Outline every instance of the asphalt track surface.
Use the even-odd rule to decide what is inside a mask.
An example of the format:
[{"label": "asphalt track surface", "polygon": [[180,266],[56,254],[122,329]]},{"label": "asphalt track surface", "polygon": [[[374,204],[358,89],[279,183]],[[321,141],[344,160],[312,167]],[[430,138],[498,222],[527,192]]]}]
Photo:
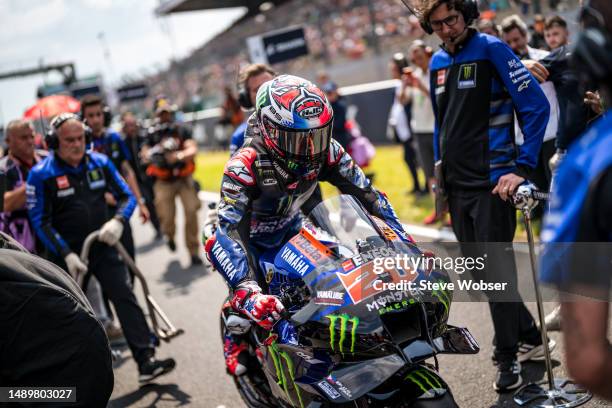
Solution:
[{"label": "asphalt track surface", "polygon": [[[184,329],[186,333],[167,343],[163,343],[156,354],[162,358],[173,356],[177,362],[177,368],[171,373],[157,379],[155,383],[140,388],[137,379],[137,368],[127,348],[122,348],[122,356],[115,364],[115,385],[109,407],[177,407],[181,406],[213,408],[228,407],[244,407],[231,379],[225,372],[219,329],[219,308],[227,292],[225,283],[218,274],[203,267],[189,268],[189,258],[182,236],[182,211],[179,204],[177,212],[177,252],[173,253],[160,241],[153,241],[154,231],[149,225],[141,226],[134,216],[132,223],[137,250],[137,264],[146,276],[152,294],[176,326]],[[439,357],[442,377],[448,382],[460,407],[488,408],[493,407],[515,407],[511,394],[498,394],[491,388],[496,373],[491,361],[493,331],[487,303],[469,303],[455,302],[452,306],[449,323],[459,326],[468,327],[481,346],[481,351],[478,355],[464,356],[443,355]],[[566,376],[563,364],[563,348],[559,333],[552,333],[551,337],[559,343],[553,353],[555,377]],[[541,363],[526,363],[523,367],[523,375],[527,382],[545,379],[545,366]],[[585,407],[611,407],[612,405],[593,398]],[[531,313],[537,314],[535,304],[529,303]],[[141,299],[141,289],[137,284],[135,291]],[[205,213],[202,208],[199,219],[203,221]],[[546,304],[546,311],[552,310],[553,304]]]}]

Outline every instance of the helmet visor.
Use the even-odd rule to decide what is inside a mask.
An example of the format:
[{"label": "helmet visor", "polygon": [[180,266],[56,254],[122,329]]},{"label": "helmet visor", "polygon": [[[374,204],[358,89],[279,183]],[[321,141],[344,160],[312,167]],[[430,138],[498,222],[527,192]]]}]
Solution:
[{"label": "helmet visor", "polygon": [[265,130],[268,135],[282,152],[292,157],[313,158],[327,151],[332,137],[332,128],[333,120],[323,127],[306,130],[298,130],[281,127],[274,125],[268,120],[264,118],[264,124]]}]

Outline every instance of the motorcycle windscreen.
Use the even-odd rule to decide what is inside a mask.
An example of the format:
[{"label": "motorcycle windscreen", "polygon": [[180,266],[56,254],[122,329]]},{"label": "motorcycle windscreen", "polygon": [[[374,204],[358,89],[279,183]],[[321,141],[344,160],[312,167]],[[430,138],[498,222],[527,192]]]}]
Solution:
[{"label": "motorcycle windscreen", "polygon": [[[340,195],[321,202],[304,222],[302,231],[287,244],[293,252],[297,252],[299,259],[307,259],[310,267],[304,267],[302,277],[310,292],[310,302],[293,316],[292,320],[297,323],[315,322],[327,325],[329,334],[326,338],[331,349],[346,354],[371,350],[380,346],[383,340],[401,343],[422,335],[421,312],[421,294],[408,288],[407,282],[415,282],[422,279],[433,279],[426,271],[406,265],[399,267],[393,260],[396,256],[421,257],[422,253],[415,245],[388,240],[378,220],[372,218],[352,196]],[[384,289],[382,283],[399,285],[400,290]],[[291,258],[297,266],[301,265],[296,258]],[[409,315],[414,318],[406,320]]]}]

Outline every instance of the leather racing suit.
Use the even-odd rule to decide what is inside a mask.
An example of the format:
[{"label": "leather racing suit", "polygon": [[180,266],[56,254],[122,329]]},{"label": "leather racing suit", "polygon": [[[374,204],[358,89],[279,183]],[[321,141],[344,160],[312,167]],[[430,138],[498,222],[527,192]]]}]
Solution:
[{"label": "leather racing suit", "polygon": [[261,285],[263,278],[257,268],[257,254],[261,251],[279,247],[300,230],[302,217],[300,210],[307,214],[319,203],[319,199],[312,195],[319,181],[326,181],[334,185],[344,194],[352,195],[372,214],[386,221],[393,230],[406,242],[411,242],[411,238],[404,232],[400,222],[386,196],[374,188],[369,180],[336,140],[332,141],[317,177],[311,179],[297,178],[268,152],[254,115],[249,120],[244,144],[226,164],[222,181],[220,202],[218,208],[219,223],[215,240],[208,241],[206,250],[213,265],[222,275],[233,290],[244,281],[257,281]]}]

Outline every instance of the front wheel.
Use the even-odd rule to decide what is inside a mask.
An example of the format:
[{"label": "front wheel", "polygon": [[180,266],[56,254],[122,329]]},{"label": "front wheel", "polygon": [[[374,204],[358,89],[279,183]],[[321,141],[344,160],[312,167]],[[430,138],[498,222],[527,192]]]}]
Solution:
[{"label": "front wheel", "polygon": [[406,405],[406,407],[415,408],[458,408],[458,406],[454,399],[451,392],[447,391],[442,397],[435,399],[422,400],[418,400],[410,405]]},{"label": "front wheel", "polygon": [[248,373],[241,376],[232,376],[238,391],[245,404],[250,408],[274,408],[278,406],[269,397],[271,393],[266,379],[253,374],[254,373]]}]

